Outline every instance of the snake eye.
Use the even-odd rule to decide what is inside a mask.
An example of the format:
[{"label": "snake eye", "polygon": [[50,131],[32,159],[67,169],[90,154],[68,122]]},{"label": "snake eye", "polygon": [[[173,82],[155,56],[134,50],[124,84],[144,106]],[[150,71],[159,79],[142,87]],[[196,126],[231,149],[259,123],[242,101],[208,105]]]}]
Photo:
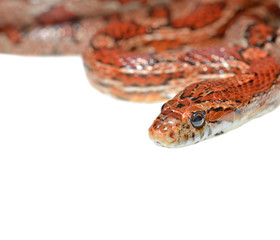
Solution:
[{"label": "snake eye", "polygon": [[199,128],[203,127],[203,126],[205,122],[205,112],[203,111],[197,111],[199,112],[195,112],[191,117],[191,123],[195,128]]}]

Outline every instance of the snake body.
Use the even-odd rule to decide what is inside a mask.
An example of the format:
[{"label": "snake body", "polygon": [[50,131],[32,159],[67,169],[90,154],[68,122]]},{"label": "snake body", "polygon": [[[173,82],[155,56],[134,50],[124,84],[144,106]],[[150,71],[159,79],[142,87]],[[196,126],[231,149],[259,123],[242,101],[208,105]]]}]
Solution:
[{"label": "snake body", "polygon": [[[252,119],[272,110],[280,104],[280,57],[279,53],[280,39],[279,34],[280,4],[277,0],[271,1],[249,0],[215,0],[137,1],[59,0],[35,2],[22,0],[12,4],[13,1],[0,0],[0,51],[4,53],[29,54],[73,54],[82,53],[87,74],[92,85],[101,91],[122,99],[148,102],[172,99],[163,104],[160,114],[155,120],[149,130],[150,138],[160,145],[167,147],[175,147],[189,145],[229,131]],[[11,18],[8,12],[18,8],[27,8],[18,14],[16,18]]]}]

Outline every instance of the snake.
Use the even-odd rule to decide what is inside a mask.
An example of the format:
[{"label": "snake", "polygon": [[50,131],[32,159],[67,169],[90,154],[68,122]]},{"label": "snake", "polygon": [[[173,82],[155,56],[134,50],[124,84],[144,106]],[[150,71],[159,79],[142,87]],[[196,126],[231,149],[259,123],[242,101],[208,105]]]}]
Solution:
[{"label": "snake", "polygon": [[63,55],[81,54],[89,81],[96,89],[119,99],[141,102],[165,101],[160,112],[148,130],[150,138],[158,145],[165,147],[179,147],[191,145],[232,130],[251,120],[275,109],[280,103],[280,0],[172,0],[55,0],[48,1],[44,0],[0,0],[0,53],[27,55]]}]

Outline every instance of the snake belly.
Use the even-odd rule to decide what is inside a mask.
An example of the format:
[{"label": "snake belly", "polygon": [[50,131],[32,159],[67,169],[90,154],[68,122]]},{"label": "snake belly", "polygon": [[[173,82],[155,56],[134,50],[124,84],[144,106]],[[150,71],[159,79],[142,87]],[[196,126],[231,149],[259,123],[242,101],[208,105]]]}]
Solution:
[{"label": "snake belly", "polygon": [[[57,0],[51,5],[43,0],[37,7],[24,0],[18,2],[31,11],[18,17],[20,24],[7,16],[0,18],[0,51],[5,53],[28,54],[73,54],[82,53],[87,76],[92,85],[100,91],[124,100],[151,102],[171,99],[162,106],[161,112],[149,129],[149,136],[155,143],[165,147],[177,147],[189,145],[224,133],[272,110],[279,105],[280,72],[279,37],[280,2],[276,0],[267,1],[255,0],[218,0],[132,1],[108,1],[88,0],[83,2],[77,0],[67,1]],[[15,7],[6,0],[1,0],[0,9]]]}]

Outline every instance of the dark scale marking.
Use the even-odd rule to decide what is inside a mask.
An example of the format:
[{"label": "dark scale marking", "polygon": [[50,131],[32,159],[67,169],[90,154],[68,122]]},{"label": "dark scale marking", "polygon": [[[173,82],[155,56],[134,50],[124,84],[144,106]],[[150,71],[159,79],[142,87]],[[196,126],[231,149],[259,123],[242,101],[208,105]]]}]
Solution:
[{"label": "dark scale marking", "polygon": [[108,87],[108,85],[102,82],[98,81],[97,84],[102,87]]},{"label": "dark scale marking", "polygon": [[199,87],[199,83],[197,83],[195,87],[192,89],[192,93],[190,95],[184,96],[183,97],[184,93],[184,91],[180,96],[181,99],[190,98],[193,96],[193,92]]},{"label": "dark scale marking", "polygon": [[239,115],[243,114],[242,113],[242,111],[238,109],[234,109],[234,112],[238,114]]},{"label": "dark scale marking", "polygon": [[163,110],[166,104],[163,104],[161,108],[161,112]]},{"label": "dark scale marking", "polygon": [[84,62],[83,64],[86,70],[90,71],[90,73],[93,69],[88,65]]},{"label": "dark scale marking", "polygon": [[205,131],[203,131],[201,135],[201,139],[204,137]]},{"label": "dark scale marking", "polygon": [[209,128],[208,137],[212,135],[212,130],[213,129]]},{"label": "dark scale marking", "polygon": [[200,92],[202,93],[199,93],[197,97],[191,98],[192,101],[196,101],[200,98],[201,98],[204,93],[205,92]]},{"label": "dark scale marking", "polygon": [[216,132],[215,136],[218,136],[225,133],[222,131],[217,133]]},{"label": "dark scale marking", "polygon": [[185,57],[185,62],[193,66],[195,65],[195,61],[189,58],[187,59],[189,60],[186,59],[187,57]]},{"label": "dark scale marking", "polygon": [[185,106],[184,104],[179,103],[177,106],[177,108],[181,108]]},{"label": "dark scale marking", "polygon": [[[257,25],[255,24],[257,23],[252,23],[254,24],[249,24],[244,34],[244,36],[247,40],[249,38],[251,34],[250,33],[251,28]],[[245,51],[244,48],[243,51]]]},{"label": "dark scale marking", "polygon": [[91,39],[90,42],[90,47],[94,50],[98,50],[98,48],[94,46],[93,41],[93,39]]},{"label": "dark scale marking", "polygon": [[157,119],[158,119],[163,122],[168,118],[168,116],[164,116],[163,118],[158,117]]},{"label": "dark scale marking", "polygon": [[180,99],[191,98],[193,94],[193,92],[189,95],[188,96],[184,96],[184,92],[180,95]]},{"label": "dark scale marking", "polygon": [[218,112],[221,111],[225,110],[221,107],[217,107],[219,108],[212,108],[208,110],[208,114],[211,110],[212,111]]},{"label": "dark scale marking", "polygon": [[243,57],[242,53],[246,51],[246,49],[244,48],[241,49],[236,51],[239,53],[239,54],[242,59]]},{"label": "dark scale marking", "polygon": [[195,101],[199,99],[200,97],[199,95],[198,97],[192,98],[190,99],[193,101]]},{"label": "dark scale marking", "polygon": [[212,94],[219,93],[217,91],[213,91],[209,93],[205,96],[208,96]]}]

